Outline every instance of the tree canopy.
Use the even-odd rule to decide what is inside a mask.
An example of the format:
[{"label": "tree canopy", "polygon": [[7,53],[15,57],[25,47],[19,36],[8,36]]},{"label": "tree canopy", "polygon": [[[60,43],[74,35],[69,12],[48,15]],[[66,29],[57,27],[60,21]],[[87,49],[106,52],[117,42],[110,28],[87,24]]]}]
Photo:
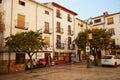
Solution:
[{"label": "tree canopy", "polygon": [[[111,39],[109,34],[108,33],[105,29],[94,29],[90,30],[86,30],[85,32],[79,32],[79,33],[76,39],[75,38],[76,45],[77,45],[79,49],[85,50],[86,45],[87,41],[90,43],[90,47],[92,48],[105,49],[106,49],[110,42],[110,38]],[[89,33],[92,33],[91,37],[93,38],[91,39],[89,39],[88,36]]]},{"label": "tree canopy", "polygon": [[17,33],[17,34],[9,36],[10,37],[5,38],[6,43],[6,47],[8,47],[9,51],[14,52],[22,52],[27,53],[30,59],[31,63],[32,66],[32,57],[34,53],[36,53],[42,49],[42,48],[46,46],[46,42],[45,44],[44,39],[42,39],[42,33],[32,31],[28,31],[28,32]]}]

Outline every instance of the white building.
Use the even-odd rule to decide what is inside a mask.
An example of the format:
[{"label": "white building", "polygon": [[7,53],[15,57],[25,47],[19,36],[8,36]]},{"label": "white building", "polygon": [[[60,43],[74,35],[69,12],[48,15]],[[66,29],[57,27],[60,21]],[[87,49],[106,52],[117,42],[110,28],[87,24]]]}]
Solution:
[{"label": "white building", "polygon": [[[77,38],[78,34],[81,32],[83,32],[87,29],[92,29],[92,26],[88,23],[90,23],[90,19],[92,18],[90,18],[87,20],[82,20],[78,18],[75,18],[75,38]],[[76,59],[79,63],[80,60],[84,60],[85,58],[85,52],[84,51],[80,49],[76,46]],[[88,21],[88,22],[87,23],[87,21]]]},{"label": "white building", "polygon": [[[1,63],[0,69],[0,73],[4,72],[4,73],[8,72],[12,72],[25,70],[25,63],[26,63],[25,59],[28,59],[28,55],[27,54],[13,53],[10,54],[4,47],[4,39],[12,34],[21,33],[19,32],[27,31],[31,31],[29,30],[36,31],[40,31],[40,29],[43,33],[43,37],[48,44],[49,45],[47,49],[44,49],[40,52],[43,53],[51,54],[52,50],[51,45],[53,44],[52,41],[53,41],[52,34],[52,27],[53,27],[52,23],[52,19],[53,13],[52,15],[53,9],[47,7],[33,0],[0,0],[0,65]],[[38,59],[42,58],[46,56],[45,54],[41,55],[42,54],[38,53],[34,55],[33,58],[37,58]]]},{"label": "white building", "polygon": [[45,5],[53,9],[53,27],[54,25],[53,31],[54,29],[53,33],[54,31],[53,35],[54,33],[53,38],[53,44],[54,60],[55,60],[59,63],[57,64],[61,63],[59,64],[63,63],[70,62],[72,61],[72,58],[75,54],[76,53],[74,41],[75,37],[74,38],[75,31],[74,33],[75,29],[75,23],[74,25],[75,17],[74,19],[75,15],[77,15],[76,13],[58,4],[54,2],[50,2],[48,3],[42,3]]},{"label": "white building", "polygon": [[112,38],[114,42],[109,44],[112,44],[111,48],[116,49],[120,49],[120,12],[112,14],[108,14],[108,12],[105,12],[103,15],[95,17],[92,18],[93,22],[93,28],[102,28],[107,30],[112,37],[110,38]]}]

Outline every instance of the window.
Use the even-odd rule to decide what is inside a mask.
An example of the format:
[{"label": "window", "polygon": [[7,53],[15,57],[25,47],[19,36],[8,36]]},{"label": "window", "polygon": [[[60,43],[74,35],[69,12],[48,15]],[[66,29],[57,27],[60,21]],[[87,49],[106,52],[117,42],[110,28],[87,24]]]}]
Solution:
[{"label": "window", "polygon": [[25,6],[25,2],[24,2],[20,0],[19,0],[19,4],[23,6]]},{"label": "window", "polygon": [[49,33],[49,23],[47,22],[45,22],[45,27],[44,31],[45,33]]},{"label": "window", "polygon": [[61,18],[60,10],[58,8],[56,11],[56,17]]},{"label": "window", "polygon": [[60,60],[64,60],[64,53],[60,53]]},{"label": "window", "polygon": [[60,22],[57,22],[57,32],[60,32]]},{"label": "window", "polygon": [[71,27],[72,26],[68,25],[68,35],[71,35]]},{"label": "window", "polygon": [[68,49],[72,48],[71,47],[71,37],[68,37]]},{"label": "window", "polygon": [[109,25],[114,23],[113,18],[112,16],[111,18],[107,18],[107,24]]},{"label": "window", "polygon": [[45,37],[45,41],[48,46],[50,46],[50,38],[49,37]]},{"label": "window", "polygon": [[115,34],[114,28],[112,28],[108,30],[110,36],[111,35],[112,37],[112,35],[116,35]]},{"label": "window", "polygon": [[2,3],[2,0],[0,0],[0,3]]},{"label": "window", "polygon": [[16,27],[18,28],[25,29],[25,16],[20,14],[18,14],[17,25]]},{"label": "window", "polygon": [[24,64],[25,62],[25,54],[23,53],[16,53],[16,64]]},{"label": "window", "polygon": [[45,9],[45,14],[49,15],[49,11],[46,11]]},{"label": "window", "polygon": [[57,35],[57,39],[56,48],[61,48],[61,36],[59,35]]},{"label": "window", "polygon": [[71,44],[71,37],[68,37],[68,44]]},{"label": "window", "polygon": [[57,42],[61,42],[61,36],[59,35],[57,35]]},{"label": "window", "polygon": [[69,22],[72,22],[70,14],[69,13],[67,18]]},{"label": "window", "polygon": [[101,19],[98,19],[94,20],[94,23],[98,23],[101,22]]},{"label": "window", "polygon": [[54,60],[58,60],[58,53],[56,51],[54,55]]}]

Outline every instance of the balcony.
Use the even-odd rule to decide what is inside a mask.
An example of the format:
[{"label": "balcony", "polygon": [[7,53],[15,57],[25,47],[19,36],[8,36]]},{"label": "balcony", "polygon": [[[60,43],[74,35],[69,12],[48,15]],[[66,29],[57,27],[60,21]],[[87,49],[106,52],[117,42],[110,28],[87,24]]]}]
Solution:
[{"label": "balcony", "polygon": [[43,33],[48,34],[52,34],[52,29],[45,29],[47,28],[43,29]]},{"label": "balcony", "polygon": [[56,48],[59,49],[64,49],[64,43],[58,42],[56,44]]},{"label": "balcony", "polygon": [[62,18],[62,14],[61,13],[57,13],[56,17],[61,19]]},{"label": "balcony", "polygon": [[72,22],[72,18],[68,18],[68,21],[71,22]]},{"label": "balcony", "polygon": [[75,50],[75,44],[68,44],[68,49],[71,50]]},{"label": "balcony", "polygon": [[68,30],[68,35],[74,36],[72,35],[74,35],[74,31],[70,30],[69,32]]},{"label": "balcony", "polygon": [[56,32],[62,34],[63,34],[63,28],[56,28]]}]

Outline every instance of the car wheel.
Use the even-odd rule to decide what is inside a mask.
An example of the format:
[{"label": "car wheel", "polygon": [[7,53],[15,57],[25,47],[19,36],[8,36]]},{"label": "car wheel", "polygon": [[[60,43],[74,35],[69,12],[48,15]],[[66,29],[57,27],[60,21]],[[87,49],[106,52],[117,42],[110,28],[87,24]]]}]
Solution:
[{"label": "car wheel", "polygon": [[104,67],[104,65],[101,66]]},{"label": "car wheel", "polygon": [[116,61],[114,66],[117,67],[117,63]]}]

